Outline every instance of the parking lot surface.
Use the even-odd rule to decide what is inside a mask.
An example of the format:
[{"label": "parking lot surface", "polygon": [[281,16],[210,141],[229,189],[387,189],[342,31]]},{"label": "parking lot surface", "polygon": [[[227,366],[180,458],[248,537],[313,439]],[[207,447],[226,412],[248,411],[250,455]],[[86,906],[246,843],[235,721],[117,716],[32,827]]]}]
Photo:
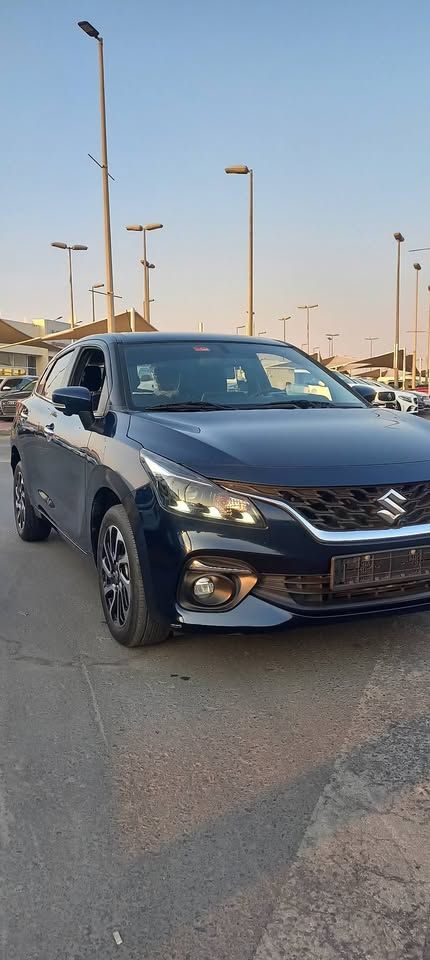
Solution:
[{"label": "parking lot surface", "polygon": [[44,544],[22,544],[14,534],[7,439],[0,439],[0,957],[4,960],[108,960],[113,956],[130,960],[314,960],[414,960],[430,954],[425,945],[430,896],[429,760],[430,615],[373,620],[264,636],[184,636],[158,648],[132,652],[114,644],[103,621],[93,565],[54,535]]}]

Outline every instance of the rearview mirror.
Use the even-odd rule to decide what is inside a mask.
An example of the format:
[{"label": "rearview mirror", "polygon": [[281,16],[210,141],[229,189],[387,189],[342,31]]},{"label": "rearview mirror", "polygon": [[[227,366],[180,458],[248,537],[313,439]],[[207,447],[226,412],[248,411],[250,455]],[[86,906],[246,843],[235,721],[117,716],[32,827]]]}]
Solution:
[{"label": "rearview mirror", "polygon": [[351,383],[351,389],[357,394],[364,400],[371,404],[372,404],[375,397],[375,389],[369,384],[359,383],[355,383],[352,385]]},{"label": "rearview mirror", "polygon": [[80,416],[89,414],[93,417],[92,397],[90,392],[86,387],[76,386],[58,388],[53,391],[52,400],[55,407],[67,416],[71,416],[76,415]]}]

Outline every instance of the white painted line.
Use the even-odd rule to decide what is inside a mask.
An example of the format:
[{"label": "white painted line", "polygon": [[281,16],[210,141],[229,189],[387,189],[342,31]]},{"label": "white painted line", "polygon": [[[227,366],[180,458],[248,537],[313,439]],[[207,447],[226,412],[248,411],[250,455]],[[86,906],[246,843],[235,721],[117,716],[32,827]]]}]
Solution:
[{"label": "white painted line", "polygon": [[411,620],[409,650],[402,650],[401,643],[389,642],[368,684],[331,778],[320,798],[273,915],[257,949],[254,960],[415,960],[422,960],[430,907],[430,731],[429,704],[430,678],[428,643],[423,626],[416,628]]}]

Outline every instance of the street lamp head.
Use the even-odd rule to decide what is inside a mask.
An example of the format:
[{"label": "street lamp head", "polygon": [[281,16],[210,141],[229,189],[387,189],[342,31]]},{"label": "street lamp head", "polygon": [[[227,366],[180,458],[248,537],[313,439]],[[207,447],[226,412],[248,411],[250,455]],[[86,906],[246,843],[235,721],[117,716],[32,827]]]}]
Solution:
[{"label": "street lamp head", "polygon": [[100,282],[92,285],[92,289],[98,289],[104,287],[104,283]]},{"label": "street lamp head", "polygon": [[99,32],[92,24],[85,20],[78,22],[78,26],[89,36],[96,39],[99,39]]},{"label": "street lamp head", "polygon": [[163,224],[159,223],[148,223],[150,224],[145,224],[143,228],[146,231],[151,231],[163,228]]},{"label": "street lamp head", "polygon": [[144,227],[143,226],[139,224],[134,224],[136,225],[127,225],[126,228],[127,231],[139,231],[139,232],[143,231]]},{"label": "street lamp head", "polygon": [[54,247],[62,249],[67,249],[68,247],[69,246],[65,243],[59,242],[53,242],[52,241],[51,246]]},{"label": "street lamp head", "polygon": [[394,234],[394,239],[399,242],[404,242],[404,238],[405,239],[401,233],[399,232],[395,233]]},{"label": "street lamp head", "polygon": [[238,174],[245,175],[250,173],[250,169],[245,165],[232,165],[234,166],[229,166],[224,169],[227,174]]},{"label": "street lamp head", "polygon": [[421,269],[421,265],[418,263],[414,263],[413,266],[415,270],[420,271]]},{"label": "street lamp head", "polygon": [[79,244],[74,244],[76,245],[71,246],[71,250],[76,251],[84,251],[88,250],[88,246]]},{"label": "street lamp head", "polygon": [[143,265],[141,266],[145,266],[149,269],[153,269],[155,268],[155,264],[144,260],[145,259],[141,259],[140,262]]}]

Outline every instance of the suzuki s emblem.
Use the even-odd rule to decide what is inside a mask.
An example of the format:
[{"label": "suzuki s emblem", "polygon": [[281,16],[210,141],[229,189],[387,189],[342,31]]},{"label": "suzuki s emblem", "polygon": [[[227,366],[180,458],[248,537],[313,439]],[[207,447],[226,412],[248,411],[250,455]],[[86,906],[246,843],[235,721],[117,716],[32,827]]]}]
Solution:
[{"label": "suzuki s emblem", "polygon": [[382,505],[382,509],[378,510],[378,515],[386,521],[387,523],[392,524],[407,512],[402,505],[406,503],[406,498],[396,490],[391,489],[376,501]]}]

